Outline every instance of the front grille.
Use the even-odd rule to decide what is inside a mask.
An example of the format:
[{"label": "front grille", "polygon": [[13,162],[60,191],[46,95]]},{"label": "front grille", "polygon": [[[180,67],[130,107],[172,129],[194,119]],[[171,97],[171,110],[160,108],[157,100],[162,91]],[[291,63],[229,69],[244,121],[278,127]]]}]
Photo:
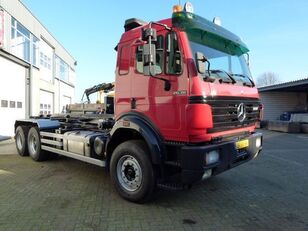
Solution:
[{"label": "front grille", "polygon": [[[212,109],[213,121],[213,128],[208,129],[208,133],[212,133],[217,132],[224,131],[232,129],[241,128],[253,125],[258,121],[260,114],[260,103],[259,99],[255,98],[230,97],[199,97],[193,96],[195,97],[190,97],[190,103],[204,103],[210,105]],[[245,119],[241,123],[239,120],[239,114],[238,109],[241,103],[244,105],[246,113]]]}]

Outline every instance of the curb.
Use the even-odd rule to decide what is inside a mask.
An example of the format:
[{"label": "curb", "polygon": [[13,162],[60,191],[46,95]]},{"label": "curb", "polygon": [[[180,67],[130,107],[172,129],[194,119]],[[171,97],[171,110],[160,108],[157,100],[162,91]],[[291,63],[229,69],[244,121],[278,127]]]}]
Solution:
[{"label": "curb", "polygon": [[8,137],[4,139],[3,140],[1,136],[0,139],[0,147],[2,145],[9,144],[14,142],[14,138],[12,137]]}]

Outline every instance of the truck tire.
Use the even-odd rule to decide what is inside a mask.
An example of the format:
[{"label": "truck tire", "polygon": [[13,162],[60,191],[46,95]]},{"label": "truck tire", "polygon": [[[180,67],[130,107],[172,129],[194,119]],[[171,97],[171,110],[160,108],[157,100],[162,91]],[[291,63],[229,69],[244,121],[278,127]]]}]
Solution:
[{"label": "truck tire", "polygon": [[154,170],[148,154],[148,149],[146,145],[143,141],[135,140],[127,141],[119,145],[114,151],[111,158],[110,167],[110,173],[112,181],[119,194],[124,198],[130,201],[135,202],[143,203],[150,199],[156,185],[156,179]]},{"label": "truck tire", "polygon": [[28,140],[27,138],[28,144],[28,148],[29,154],[33,160],[38,161],[42,161],[47,159],[47,153],[42,150],[41,149],[41,142],[39,132],[37,128],[36,127],[32,127],[29,131],[28,136]]},{"label": "truck tire", "polygon": [[27,139],[26,135],[26,131],[27,127],[23,126],[18,126],[15,131],[15,142],[17,151],[20,156],[27,156],[29,155],[28,150]]}]

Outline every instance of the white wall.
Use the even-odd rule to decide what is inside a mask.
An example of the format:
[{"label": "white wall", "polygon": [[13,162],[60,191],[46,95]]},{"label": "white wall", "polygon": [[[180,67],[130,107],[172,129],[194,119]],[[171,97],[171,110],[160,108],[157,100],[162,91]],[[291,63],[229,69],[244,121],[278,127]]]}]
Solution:
[{"label": "white wall", "polygon": [[283,112],[287,111],[291,111],[303,109],[303,108],[307,107],[306,97],[306,93],[286,92],[261,92],[259,93],[260,95],[261,101],[264,106],[264,115],[263,119],[266,120],[277,120]]}]

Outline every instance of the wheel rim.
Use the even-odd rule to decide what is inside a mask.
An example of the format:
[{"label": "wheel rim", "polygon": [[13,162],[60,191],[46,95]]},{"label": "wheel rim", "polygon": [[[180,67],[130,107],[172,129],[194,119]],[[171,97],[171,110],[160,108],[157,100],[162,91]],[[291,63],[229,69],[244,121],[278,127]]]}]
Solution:
[{"label": "wheel rim", "polygon": [[117,164],[117,177],[122,188],[123,188],[128,191],[132,192],[137,190],[141,187],[142,179],[142,170],[137,160],[133,157],[129,155],[126,155],[121,157]]},{"label": "wheel rim", "polygon": [[22,142],[21,134],[19,133],[17,133],[16,138],[16,142],[18,150],[21,150],[23,145]]},{"label": "wheel rim", "polygon": [[32,153],[32,155],[36,153],[37,149],[37,140],[35,136],[33,135],[31,135],[29,141],[29,150],[31,155]]}]

